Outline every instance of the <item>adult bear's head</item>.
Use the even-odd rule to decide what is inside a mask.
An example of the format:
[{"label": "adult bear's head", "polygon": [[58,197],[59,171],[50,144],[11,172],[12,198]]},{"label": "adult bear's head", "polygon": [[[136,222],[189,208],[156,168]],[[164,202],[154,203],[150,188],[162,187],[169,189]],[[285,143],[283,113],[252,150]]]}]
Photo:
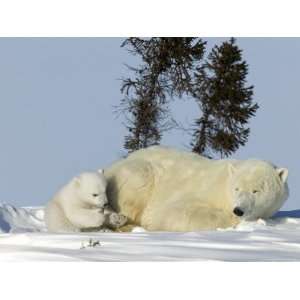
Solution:
[{"label": "adult bear's head", "polygon": [[233,213],[240,218],[251,221],[260,218],[267,218],[272,216],[281,207],[288,197],[288,188],[287,184],[288,170],[284,168],[278,168],[267,162],[255,159],[251,160],[242,161],[229,165],[230,183],[230,192],[232,197]]}]

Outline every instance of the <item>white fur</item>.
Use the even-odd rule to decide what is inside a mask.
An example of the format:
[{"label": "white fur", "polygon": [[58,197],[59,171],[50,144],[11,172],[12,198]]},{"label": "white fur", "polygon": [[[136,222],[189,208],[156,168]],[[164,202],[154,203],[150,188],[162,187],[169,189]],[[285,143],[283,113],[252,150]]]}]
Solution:
[{"label": "white fur", "polygon": [[[128,217],[130,222],[151,231],[192,231],[231,227],[236,225],[244,219],[249,220],[269,217],[279,209],[287,198],[288,194],[287,179],[288,173],[287,169],[277,168],[270,163],[259,160],[232,161],[228,160],[211,160],[200,156],[196,154],[163,147],[154,146],[149,148],[137,151],[126,158],[115,163],[104,172],[108,182],[107,192],[113,208]],[[240,208],[244,216],[239,216],[234,212],[234,208]]]},{"label": "white fur", "polygon": [[278,168],[268,162],[254,159],[243,161],[237,161],[231,168],[230,177],[231,193],[234,208],[239,207],[244,213],[241,219],[252,221],[261,218],[269,218],[281,207],[288,197],[288,189],[287,182],[288,170],[284,168]]},{"label": "white fur", "polygon": [[103,172],[86,172],[74,178],[60,190],[48,204],[45,209],[45,221],[49,231],[58,232],[77,232],[83,229],[91,227],[99,227],[103,225],[105,221],[104,207],[107,203],[106,190],[106,181]]}]

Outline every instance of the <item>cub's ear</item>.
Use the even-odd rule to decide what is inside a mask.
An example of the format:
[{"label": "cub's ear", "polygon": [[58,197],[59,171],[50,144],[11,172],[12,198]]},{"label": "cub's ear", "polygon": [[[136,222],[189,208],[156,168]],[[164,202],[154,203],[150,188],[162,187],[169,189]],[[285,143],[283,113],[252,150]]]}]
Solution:
[{"label": "cub's ear", "polygon": [[236,167],[231,163],[230,162],[228,167],[229,171],[229,175],[231,178],[236,171]]},{"label": "cub's ear", "polygon": [[101,174],[104,174],[104,170],[102,169],[98,169],[97,172]]},{"label": "cub's ear", "polygon": [[73,180],[73,184],[74,182],[75,186],[78,186],[79,188],[80,184],[80,178],[78,177],[74,177]]},{"label": "cub's ear", "polygon": [[287,181],[288,175],[288,169],[286,168],[277,168],[276,170],[282,182],[285,183]]}]

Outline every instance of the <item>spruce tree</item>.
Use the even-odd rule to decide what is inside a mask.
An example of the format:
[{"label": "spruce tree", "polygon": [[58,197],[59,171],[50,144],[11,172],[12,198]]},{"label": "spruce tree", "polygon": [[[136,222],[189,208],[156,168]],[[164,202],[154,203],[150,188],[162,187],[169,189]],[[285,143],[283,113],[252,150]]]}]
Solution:
[{"label": "spruce tree", "polygon": [[126,126],[129,132],[125,139],[124,147],[130,152],[153,145],[159,144],[164,131],[170,129],[172,125],[169,120],[168,105],[168,100],[176,96],[180,97],[185,93],[192,93],[193,89],[193,78],[197,66],[195,62],[200,62],[204,54],[205,44],[200,38],[150,38],[146,39],[138,38],[130,38],[126,39],[122,46],[126,46],[133,55],[137,55],[141,59],[141,64],[138,68],[128,67],[133,73],[133,78],[123,79],[121,91],[124,95],[121,103],[121,107],[126,116]]},{"label": "spruce tree", "polygon": [[228,156],[235,152],[241,145],[245,145],[249,137],[250,129],[247,125],[250,117],[254,116],[258,106],[253,100],[253,86],[247,86],[246,78],[248,73],[248,65],[242,58],[242,52],[237,46],[234,37],[228,41],[223,42],[221,46],[215,46],[208,56],[208,60],[198,68],[195,74],[195,88],[194,95],[202,113],[201,117],[195,121],[195,126],[193,135],[192,148],[194,152],[210,157],[218,153],[223,157]]}]

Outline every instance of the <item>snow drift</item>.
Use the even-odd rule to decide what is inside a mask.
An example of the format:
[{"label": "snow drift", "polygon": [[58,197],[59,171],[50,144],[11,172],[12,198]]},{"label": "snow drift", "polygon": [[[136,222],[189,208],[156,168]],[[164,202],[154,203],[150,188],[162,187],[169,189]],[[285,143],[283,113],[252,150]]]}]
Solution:
[{"label": "snow drift", "polygon": [[47,231],[44,223],[44,212],[42,207],[22,208],[17,208],[13,206],[6,204],[0,204],[0,232],[9,232],[13,233],[20,232],[32,232]]},{"label": "snow drift", "polygon": [[37,207],[17,208],[3,203],[0,207],[0,261],[176,261],[199,260],[234,261],[300,261],[300,210],[281,212],[271,219],[266,221],[248,222],[241,223],[237,228],[231,228],[224,230],[180,233],[170,232],[146,232],[141,228],[137,228],[131,233],[92,233],[70,234],[53,234],[47,233],[43,219],[43,208]]}]

